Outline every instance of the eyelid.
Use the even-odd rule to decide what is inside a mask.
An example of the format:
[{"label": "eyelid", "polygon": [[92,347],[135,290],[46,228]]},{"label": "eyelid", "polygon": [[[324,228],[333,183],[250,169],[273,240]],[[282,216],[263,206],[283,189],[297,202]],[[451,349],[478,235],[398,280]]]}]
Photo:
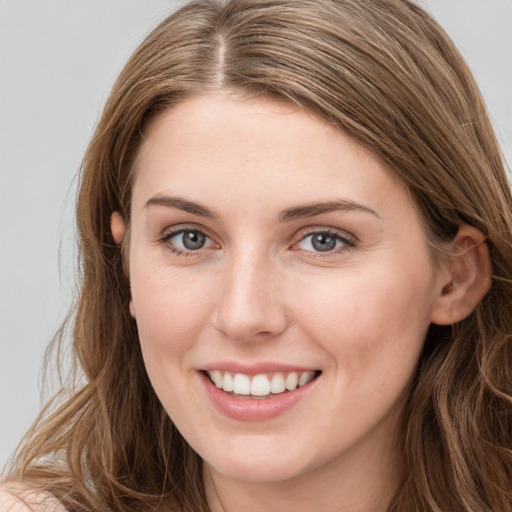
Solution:
[{"label": "eyelid", "polygon": [[161,234],[158,238],[158,242],[164,240],[183,232],[190,231],[195,231],[199,232],[203,234],[207,237],[213,240],[215,238],[212,234],[209,229],[201,225],[193,223],[181,223],[176,225],[168,226],[162,230]]},{"label": "eyelid", "polygon": [[[205,227],[192,223],[186,223],[167,227],[163,231],[156,241],[158,243],[164,245],[173,253],[181,256],[200,255],[206,250],[220,248],[220,245]],[[204,235],[213,245],[213,247],[203,247],[196,250],[190,250],[174,246],[170,243],[170,239],[185,232],[198,232]]]},{"label": "eyelid", "polygon": [[[293,250],[302,251],[316,257],[326,257],[331,256],[345,252],[348,250],[353,250],[359,241],[357,237],[347,231],[336,228],[324,226],[309,226],[311,227],[304,228],[298,231],[294,237],[291,249]],[[294,247],[308,237],[318,233],[326,234],[344,242],[344,246],[343,247],[324,252],[318,251],[311,251]]]},{"label": "eyelid", "polygon": [[295,241],[300,241],[309,235],[317,233],[326,233],[334,235],[356,244],[359,243],[359,239],[353,234],[343,229],[337,228],[331,226],[319,225],[314,225],[302,228],[297,231],[293,237]]}]

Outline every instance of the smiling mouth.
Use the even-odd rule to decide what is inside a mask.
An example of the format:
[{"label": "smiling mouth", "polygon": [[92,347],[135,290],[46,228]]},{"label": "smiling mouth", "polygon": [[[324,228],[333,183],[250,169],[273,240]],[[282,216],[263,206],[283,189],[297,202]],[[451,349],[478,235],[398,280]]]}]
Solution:
[{"label": "smiling mouth", "polygon": [[246,399],[259,399],[272,398],[273,396],[280,395],[306,385],[318,377],[321,373],[321,371],[279,372],[268,374],[259,374],[252,376],[241,373],[236,373],[218,370],[204,371],[213,384],[218,388],[233,396]]}]

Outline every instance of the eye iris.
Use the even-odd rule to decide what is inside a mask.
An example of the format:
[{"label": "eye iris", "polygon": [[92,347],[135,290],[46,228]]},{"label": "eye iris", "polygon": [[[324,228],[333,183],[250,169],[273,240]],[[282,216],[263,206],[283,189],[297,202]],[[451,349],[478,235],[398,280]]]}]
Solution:
[{"label": "eye iris", "polygon": [[336,239],[328,234],[324,233],[319,233],[312,236],[312,245],[317,251],[324,252],[332,250],[336,247]]},{"label": "eye iris", "polygon": [[195,250],[200,249],[204,246],[205,242],[205,235],[199,232],[193,231],[188,231],[183,233],[183,237],[182,240],[184,247],[190,250]]}]

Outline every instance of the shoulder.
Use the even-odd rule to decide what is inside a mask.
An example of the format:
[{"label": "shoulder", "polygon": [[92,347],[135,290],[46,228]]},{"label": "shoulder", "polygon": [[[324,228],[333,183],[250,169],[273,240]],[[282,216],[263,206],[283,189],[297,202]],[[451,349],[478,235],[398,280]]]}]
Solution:
[{"label": "shoulder", "polygon": [[8,483],[0,483],[0,512],[66,512],[62,505],[56,499],[50,495],[20,484]]}]

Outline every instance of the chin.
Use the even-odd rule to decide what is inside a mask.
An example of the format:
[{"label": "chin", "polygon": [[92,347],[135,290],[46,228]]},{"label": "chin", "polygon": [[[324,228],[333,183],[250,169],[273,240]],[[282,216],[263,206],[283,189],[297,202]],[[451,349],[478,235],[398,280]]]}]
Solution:
[{"label": "chin", "polygon": [[213,471],[221,474],[230,479],[241,481],[257,483],[276,483],[291,480],[312,470],[305,462],[303,458],[296,451],[290,458],[290,452],[286,453],[282,452],[275,452],[265,455],[260,451],[257,456],[251,456],[249,453],[240,452],[204,459],[206,463]]},{"label": "chin", "polygon": [[287,464],[281,464],[276,467],[261,464],[239,463],[233,464],[224,464],[217,466],[211,466],[215,472],[221,473],[226,477],[233,480],[255,483],[275,483],[288,481],[302,474],[302,471],[295,471]]}]

